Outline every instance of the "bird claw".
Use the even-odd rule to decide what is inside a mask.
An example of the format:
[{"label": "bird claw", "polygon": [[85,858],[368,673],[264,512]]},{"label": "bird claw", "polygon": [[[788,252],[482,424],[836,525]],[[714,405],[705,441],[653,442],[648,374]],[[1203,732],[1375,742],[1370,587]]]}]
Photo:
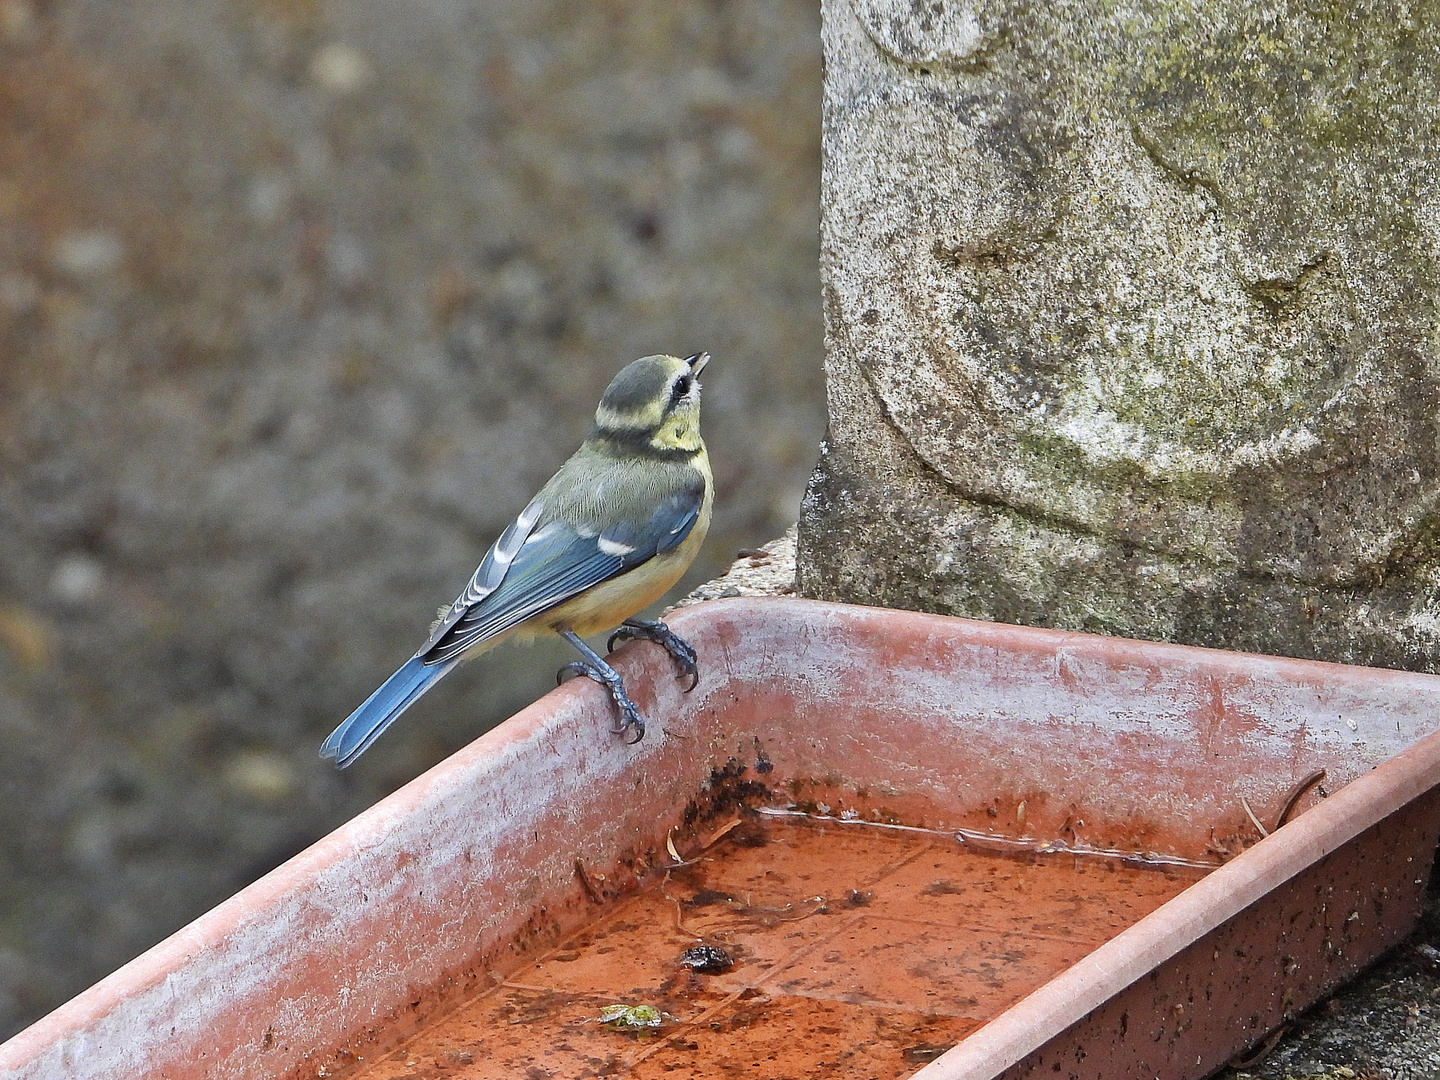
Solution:
[{"label": "bird claw", "polygon": [[684,692],[689,693],[698,685],[699,678],[696,649],[669,629],[664,622],[657,620],[627,619],[616,629],[607,642],[607,652],[615,650],[616,643],[637,639],[650,641],[662,646],[681,669],[677,678],[690,677],[691,682]]},{"label": "bird claw", "polygon": [[[576,660],[563,666],[556,673],[556,685],[562,685],[571,678],[582,675],[595,678],[588,665]],[[596,680],[604,682],[603,677]]]},{"label": "bird claw", "polygon": [[634,729],[634,737],[626,740],[628,744],[633,745],[639,742],[644,738],[646,727],[645,722],[638,709],[623,693],[617,696],[612,694],[615,698],[617,706],[621,709],[622,719],[619,726],[613,730],[617,734],[623,734],[629,729]]},{"label": "bird claw", "polygon": [[633,728],[636,736],[626,741],[632,745],[642,740],[645,734],[646,726],[638,708],[625,692],[622,680],[618,673],[606,665],[596,666],[584,661],[575,661],[561,667],[557,672],[557,685],[567,681],[567,677],[584,676],[605,686],[621,714],[620,726],[612,730],[617,734],[622,734]]}]

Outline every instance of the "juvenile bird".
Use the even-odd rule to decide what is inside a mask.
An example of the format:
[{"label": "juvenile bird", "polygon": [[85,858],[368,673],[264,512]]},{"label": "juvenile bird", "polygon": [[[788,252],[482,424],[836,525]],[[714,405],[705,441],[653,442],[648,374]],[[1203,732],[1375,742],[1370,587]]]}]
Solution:
[{"label": "juvenile bird", "polygon": [[666,355],[646,356],[627,365],[605,390],[586,440],[492,545],[461,595],[440,615],[423,647],[326,738],[319,753],[343,769],[355,761],[399,716],[465,657],[478,654],[509,638],[531,639],[550,630],[569,641],[584,658],[561,669],[560,675],[583,674],[606,686],[620,712],[619,732],[634,731],[633,743],[644,736],[644,719],[626,693],[620,675],[581,639],[616,626],[607,648],[620,639],[643,638],[663,645],[691,681],[690,690],[699,682],[695,651],[660,622],[632,617],[665,593],[683,574],[702,544],[710,519],[714,487],[706,449],[699,431],[700,374],[710,357],[704,352],[682,359]]}]

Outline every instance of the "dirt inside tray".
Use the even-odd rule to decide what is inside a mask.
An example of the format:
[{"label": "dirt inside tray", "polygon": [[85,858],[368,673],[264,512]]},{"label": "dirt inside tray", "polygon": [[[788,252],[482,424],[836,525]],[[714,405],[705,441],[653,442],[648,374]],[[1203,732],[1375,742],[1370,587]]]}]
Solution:
[{"label": "dirt inside tray", "polygon": [[[1133,866],[1134,860],[1066,852],[988,853],[948,835],[795,818],[746,819],[687,866],[662,873],[639,892],[605,907],[592,923],[512,973],[509,979],[424,1028],[399,1049],[349,1074],[369,1080],[403,1077],[527,1080],[613,1076],[892,1078],[908,1075],[1081,957],[1184,889],[1203,872],[1190,866]],[[600,1021],[611,1006],[633,1010],[608,1024]]]}]

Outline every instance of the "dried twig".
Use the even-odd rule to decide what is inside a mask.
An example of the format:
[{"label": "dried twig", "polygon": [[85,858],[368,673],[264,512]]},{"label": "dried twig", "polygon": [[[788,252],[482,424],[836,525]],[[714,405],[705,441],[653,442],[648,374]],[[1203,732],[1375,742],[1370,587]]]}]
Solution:
[{"label": "dried twig", "polygon": [[1237,1055],[1229,1060],[1227,1064],[1230,1068],[1244,1069],[1259,1063],[1273,1050],[1283,1036],[1289,1031],[1290,1025],[1286,1024],[1281,1026],[1271,1033],[1249,1057]]},{"label": "dried twig", "polygon": [[1275,831],[1285,824],[1297,803],[1309,788],[1325,779],[1327,770],[1317,769],[1305,777],[1293,787],[1282,804],[1282,807],[1276,818]]},{"label": "dried twig", "polygon": [[702,850],[707,850],[725,836],[743,823],[743,818],[737,817],[721,827],[708,838],[702,846]]},{"label": "dried twig", "polygon": [[576,857],[574,864],[575,871],[586,894],[591,901],[598,904],[604,902],[595,887],[586,871],[580,858]]},{"label": "dried twig", "polygon": [[703,941],[705,937],[683,923],[683,909],[680,901],[666,893],[666,898],[670,900],[675,907],[675,919],[674,924],[677,931],[698,941]]},{"label": "dried twig", "polygon": [[1253,811],[1245,797],[1241,796],[1240,801],[1245,812],[1251,822],[1263,837],[1267,837],[1271,834],[1260,821]]}]

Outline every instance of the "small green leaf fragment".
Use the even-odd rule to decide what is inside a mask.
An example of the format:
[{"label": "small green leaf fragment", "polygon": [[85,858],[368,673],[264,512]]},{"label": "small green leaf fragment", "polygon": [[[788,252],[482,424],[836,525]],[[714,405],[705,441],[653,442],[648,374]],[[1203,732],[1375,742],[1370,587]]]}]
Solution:
[{"label": "small green leaf fragment", "polygon": [[618,1030],[622,1030],[659,1027],[663,1021],[661,1011],[650,1005],[629,1006],[624,1004],[610,1004],[602,1009],[598,1022]]}]

